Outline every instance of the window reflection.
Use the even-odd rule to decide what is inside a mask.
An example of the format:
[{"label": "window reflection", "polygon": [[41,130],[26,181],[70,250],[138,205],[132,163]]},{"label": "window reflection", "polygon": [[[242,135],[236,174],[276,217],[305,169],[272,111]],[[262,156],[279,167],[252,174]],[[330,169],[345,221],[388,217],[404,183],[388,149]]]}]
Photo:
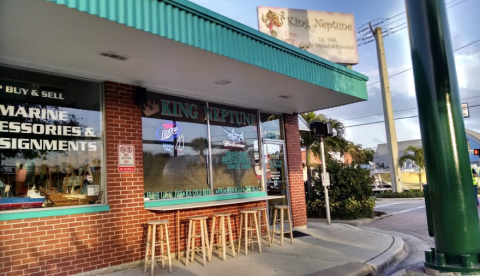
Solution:
[{"label": "window reflection", "polygon": [[[102,99],[101,86],[97,83],[54,76],[4,67],[0,68],[0,210],[27,208],[53,207],[99,203],[102,199],[102,194],[105,188],[101,178],[102,166],[102,113],[100,109]],[[22,80],[17,80],[16,76],[22,76]],[[49,84],[44,83],[48,78]]]},{"label": "window reflection", "polygon": [[[250,110],[212,104],[210,107],[214,110],[222,110],[218,113],[227,114],[224,120],[212,120],[210,128],[211,134],[214,194],[222,194],[261,191],[261,173],[258,150],[257,126],[256,113]],[[211,117],[214,117],[213,110]],[[251,118],[251,120],[246,120],[246,118]],[[240,117],[244,119],[237,119]]]},{"label": "window reflection", "polygon": [[261,123],[262,134],[262,138],[273,139],[283,139],[283,134],[281,130],[281,126],[282,124],[281,120],[282,116],[279,114],[275,114],[261,113],[260,117]]}]

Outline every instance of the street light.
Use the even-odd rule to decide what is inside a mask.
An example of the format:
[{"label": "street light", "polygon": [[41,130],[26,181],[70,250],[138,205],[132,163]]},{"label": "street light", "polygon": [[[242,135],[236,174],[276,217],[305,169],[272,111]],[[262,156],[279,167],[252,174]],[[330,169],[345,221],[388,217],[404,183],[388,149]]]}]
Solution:
[{"label": "street light", "polygon": [[324,188],[325,202],[326,206],[326,210],[327,224],[330,225],[331,223],[330,213],[329,200],[328,190],[327,188],[330,184],[330,180],[329,175],[326,171],[326,167],[324,149],[324,138],[327,137],[333,136],[333,133],[331,123],[325,123],[316,121],[310,123],[309,127],[312,135],[316,137],[320,140],[321,153],[322,173],[321,175],[322,179],[322,184]]}]

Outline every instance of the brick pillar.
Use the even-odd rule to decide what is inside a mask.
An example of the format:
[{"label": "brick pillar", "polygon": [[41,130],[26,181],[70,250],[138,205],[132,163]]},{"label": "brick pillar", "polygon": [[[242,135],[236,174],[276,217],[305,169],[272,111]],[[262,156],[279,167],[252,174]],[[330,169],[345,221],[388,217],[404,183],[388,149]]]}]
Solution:
[{"label": "brick pillar", "polygon": [[[115,254],[110,258],[103,257],[109,266],[139,260],[142,253],[143,231],[142,224],[145,220],[143,216],[147,213],[144,209],[143,165],[142,114],[141,107],[135,104],[134,94],[137,87],[126,84],[111,82],[105,82],[105,119],[106,151],[108,202],[110,206],[109,223],[105,224],[111,232],[111,249],[115,249]],[[118,144],[130,144],[135,146],[135,173],[119,173],[118,168]]]},{"label": "brick pillar", "polygon": [[286,150],[288,166],[290,199],[293,219],[293,225],[296,227],[306,226],[307,222],[305,192],[303,177],[302,161],[301,154],[300,137],[298,121],[298,114],[284,114],[285,139],[286,143]]}]

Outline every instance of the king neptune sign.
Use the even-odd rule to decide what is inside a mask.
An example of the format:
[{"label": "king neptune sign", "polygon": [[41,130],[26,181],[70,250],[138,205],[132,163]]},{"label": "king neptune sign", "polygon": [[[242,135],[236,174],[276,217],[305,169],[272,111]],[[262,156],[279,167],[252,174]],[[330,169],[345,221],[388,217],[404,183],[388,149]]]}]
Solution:
[{"label": "king neptune sign", "polygon": [[338,13],[293,9],[266,7],[259,6],[258,9],[258,16],[259,30],[263,32],[302,49],[333,62],[343,64],[358,64],[358,55],[353,14]]}]

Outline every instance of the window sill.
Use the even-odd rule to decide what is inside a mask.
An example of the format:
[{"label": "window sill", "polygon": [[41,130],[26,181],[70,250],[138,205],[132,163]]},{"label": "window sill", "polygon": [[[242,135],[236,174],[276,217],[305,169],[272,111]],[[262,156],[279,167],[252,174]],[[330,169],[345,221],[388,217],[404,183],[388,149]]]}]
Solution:
[{"label": "window sill", "polygon": [[284,198],[284,196],[268,196],[264,191],[259,193],[243,194],[237,194],[218,196],[214,196],[197,198],[181,199],[175,200],[159,201],[145,202],[145,209],[152,211],[168,211],[186,209],[203,208],[217,206],[250,202],[261,201],[278,198]]},{"label": "window sill", "polygon": [[63,207],[39,208],[35,208],[19,210],[0,211],[0,221],[16,220],[23,219],[36,218],[56,216],[61,216],[79,214],[101,212],[105,212],[110,210],[109,205],[103,204],[93,204],[91,205],[82,205]]}]

